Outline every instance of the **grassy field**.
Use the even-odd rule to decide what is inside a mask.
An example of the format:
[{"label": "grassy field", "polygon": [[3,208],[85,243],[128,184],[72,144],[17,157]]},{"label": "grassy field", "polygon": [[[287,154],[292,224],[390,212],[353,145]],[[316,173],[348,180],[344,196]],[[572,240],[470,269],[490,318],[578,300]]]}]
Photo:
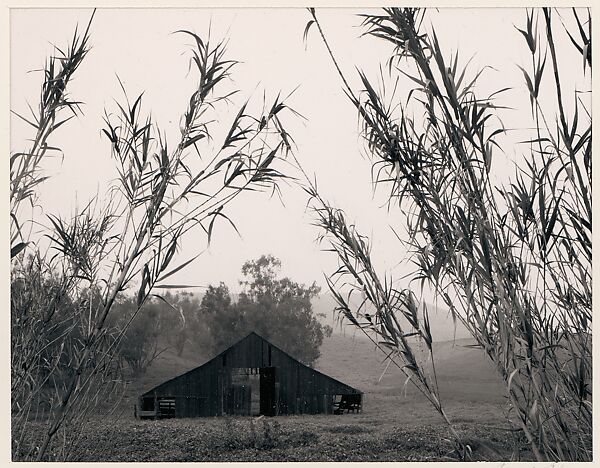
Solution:
[{"label": "grassy field", "polygon": [[[411,405],[398,405],[397,412],[370,412],[358,415],[346,415],[334,417],[322,415],[302,416],[288,416],[273,418],[206,418],[152,421],[125,420],[117,424],[106,421],[96,424],[84,433],[76,459],[82,461],[411,461],[456,460],[447,430],[437,424],[421,421],[415,417],[422,408]],[[498,428],[491,429],[487,426],[491,421],[486,419],[486,424],[458,423],[456,429],[467,434],[473,460],[509,460],[515,443],[524,446],[523,441],[513,439],[513,434]],[[405,420],[400,416],[409,414]]]},{"label": "grassy field", "polygon": [[[255,419],[251,418],[219,418],[141,422],[133,420],[129,411],[117,425],[96,426],[90,437],[101,435],[112,449],[110,454],[103,449],[98,454],[91,443],[77,458],[88,460],[181,460],[241,461],[246,460],[441,460],[454,458],[448,432],[437,414],[394,366],[386,367],[383,357],[367,339],[336,333],[324,341],[316,368],[364,391],[364,410],[362,414],[299,416]],[[441,393],[448,415],[469,442],[475,460],[509,460],[515,448],[524,445],[507,430],[506,405],[502,382],[479,350],[466,347],[471,341],[463,339],[455,342],[437,343],[435,350],[437,371]],[[140,382],[133,382],[123,407],[131,409],[136,394],[197,364],[191,356],[180,358],[166,354]]]},{"label": "grassy field", "polygon": [[[364,391],[364,411],[360,414],[284,416],[273,418],[228,417],[149,421],[138,421],[133,418],[133,405],[138,394],[152,386],[202,363],[205,358],[186,354],[182,358],[167,353],[156,362],[142,379],[130,382],[118,411],[108,418],[97,417],[90,421],[81,435],[81,443],[73,459],[81,461],[367,461],[456,460],[448,431],[426,401],[405,379],[397,368],[390,366],[384,374],[385,364],[370,342],[362,338],[334,334],[324,342],[316,368]],[[436,365],[442,398],[449,416],[468,443],[474,460],[510,460],[516,448],[522,458],[530,458],[523,440],[517,439],[506,421],[506,403],[501,382],[479,350],[465,347],[468,339],[436,344]]]}]

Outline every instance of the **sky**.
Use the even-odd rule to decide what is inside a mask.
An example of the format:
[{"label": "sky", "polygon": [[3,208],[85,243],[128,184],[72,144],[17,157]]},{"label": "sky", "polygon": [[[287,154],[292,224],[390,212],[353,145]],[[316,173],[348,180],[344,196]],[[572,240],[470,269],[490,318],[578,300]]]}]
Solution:
[{"label": "sky", "polygon": [[[322,196],[346,212],[347,218],[372,240],[375,265],[399,279],[412,270],[406,252],[389,226],[402,233],[402,217],[398,209],[386,210],[386,190],[374,191],[371,179],[371,162],[364,151],[355,110],[349,101],[315,28],[310,29],[306,44],[302,35],[310,16],[304,8],[191,9],[101,9],[97,11],[91,29],[91,49],[69,90],[72,97],[84,102],[83,115],[65,125],[53,136],[52,145],[62,148],[64,157],[47,161],[43,170],[51,177],[42,185],[34,218],[42,220],[44,214],[57,213],[68,216],[97,193],[101,198],[116,175],[108,140],[101,135],[103,111],[116,109],[115,99],[123,99],[117,75],[131,97],[143,92],[145,109],[150,111],[175,145],[180,115],[184,112],[196,79],[188,72],[190,39],[172,32],[185,28],[205,37],[228,40],[228,57],[242,62],[232,70],[233,86],[241,90],[229,107],[221,109],[224,125],[229,125],[242,101],[250,97],[258,106],[265,91],[268,100],[298,88],[287,102],[307,120],[287,116],[286,127],[297,143],[296,155],[308,174],[315,174]],[[282,260],[282,274],[304,283],[324,284],[323,275],[338,268],[335,257],[314,241],[320,233],[306,209],[307,196],[292,184],[281,186],[283,203],[265,193],[239,197],[226,211],[234,221],[242,237],[224,223],[218,226],[211,245],[195,262],[172,278],[173,282],[204,286],[224,281],[234,291],[239,290],[240,268],[245,261],[269,253]],[[428,11],[426,27],[434,26],[445,54],[459,50],[463,67],[472,55],[471,72],[488,67],[478,89],[483,95],[504,87],[513,87],[502,102],[513,108],[501,114],[507,128],[528,128],[531,124],[528,95],[519,65],[530,68],[530,53],[515,26],[525,27],[526,9],[491,8],[485,9],[448,8]],[[38,71],[48,53],[69,41],[77,24],[82,29],[91,15],[90,9],[12,9],[10,19],[11,109],[24,114],[28,102],[34,105],[42,78]],[[361,36],[359,9],[317,9],[317,13],[336,57],[354,89],[359,89],[357,67],[375,79],[391,48],[380,40]],[[492,169],[497,180],[506,180],[524,151],[516,143],[520,138],[517,131],[505,140],[505,153],[497,156]],[[188,258],[206,249],[206,237],[197,229],[183,241],[180,259]],[[11,152],[21,150],[30,136],[26,125],[13,116],[11,120]],[[564,73],[571,87],[586,88],[586,81],[575,81],[581,62],[575,57]],[[568,44],[563,38],[559,39],[559,51]],[[403,96],[410,90],[404,81]]]}]

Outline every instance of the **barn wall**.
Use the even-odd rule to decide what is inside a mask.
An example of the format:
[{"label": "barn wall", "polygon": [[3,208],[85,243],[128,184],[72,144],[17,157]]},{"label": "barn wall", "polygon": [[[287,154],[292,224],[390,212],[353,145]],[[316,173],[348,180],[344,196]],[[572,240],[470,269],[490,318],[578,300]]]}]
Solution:
[{"label": "barn wall", "polygon": [[174,397],[176,401],[176,417],[217,416],[223,414],[222,391],[231,384],[231,368],[255,368],[276,367],[275,380],[278,390],[278,414],[310,414],[328,412],[331,407],[332,394],[362,393],[357,390],[330,377],[304,365],[256,334],[252,333],[225,351],[203,365],[156,387],[141,396]]}]

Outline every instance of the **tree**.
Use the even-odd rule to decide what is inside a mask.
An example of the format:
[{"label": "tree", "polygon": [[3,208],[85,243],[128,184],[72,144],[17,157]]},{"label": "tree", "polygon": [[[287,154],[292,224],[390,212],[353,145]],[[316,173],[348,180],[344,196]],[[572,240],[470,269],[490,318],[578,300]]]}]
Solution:
[{"label": "tree", "polygon": [[173,295],[168,292],[165,296],[166,301],[161,301],[161,305],[163,309],[163,316],[169,320],[169,331],[167,335],[168,342],[176,352],[178,356],[181,356],[185,347],[189,342],[191,337],[197,338],[196,334],[189,335],[191,328],[188,320],[196,314],[200,306],[199,299],[192,294],[187,292],[183,292]]},{"label": "tree", "polygon": [[119,318],[116,327],[117,331],[122,334],[118,350],[120,356],[128,365],[134,377],[139,377],[145,374],[147,370],[155,360],[170,347],[167,341],[172,321],[165,317],[160,303],[156,301],[147,301],[137,314],[135,301],[134,297],[124,297],[115,306],[115,316]]},{"label": "tree", "polygon": [[194,308],[190,315],[185,316],[189,317],[188,324],[191,345],[195,350],[201,354],[214,352],[215,349],[221,350],[228,344],[232,343],[235,335],[232,333],[239,328],[234,324],[235,318],[232,314],[232,299],[228,287],[222,282],[217,286],[209,285],[198,306]]},{"label": "tree", "polygon": [[224,347],[231,344],[253,330],[305,364],[312,365],[320,355],[319,349],[325,336],[329,336],[332,332],[331,327],[321,324],[313,310],[311,300],[319,294],[320,288],[314,283],[308,286],[295,282],[287,277],[278,278],[281,261],[271,255],[263,255],[259,259],[248,261],[242,266],[243,279],[240,283],[246,288],[236,303],[232,301],[228,288],[222,282],[218,287],[210,286],[201,303],[201,316],[208,324],[212,340],[211,349],[215,352],[222,351]]}]

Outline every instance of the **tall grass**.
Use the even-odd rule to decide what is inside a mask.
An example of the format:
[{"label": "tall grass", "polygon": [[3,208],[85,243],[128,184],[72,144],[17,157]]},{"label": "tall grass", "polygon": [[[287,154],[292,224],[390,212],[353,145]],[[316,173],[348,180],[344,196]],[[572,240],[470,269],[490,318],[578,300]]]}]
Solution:
[{"label": "tall grass", "polygon": [[[58,59],[50,59],[45,70],[39,116],[29,121],[36,134],[32,150],[11,155],[12,282],[12,377],[13,457],[19,460],[68,460],[81,428],[94,405],[107,399],[107,392],[120,380],[116,353],[126,326],[115,332],[109,325],[118,295],[134,292],[136,309],[127,320],[129,324],[150,297],[169,303],[159,291],[186,285],[171,285],[168,280],[198,257],[194,256],[172,265],[186,232],[201,229],[210,243],[217,220],[225,220],[235,227],[224,209],[243,192],[277,189],[277,182],[285,176],[275,168],[276,162],[286,156],[291,140],[279,117],[290,110],[278,96],[271,104],[264,102],[256,113],[249,111],[249,101],[236,110],[224,140],[213,142],[216,127],[222,124],[223,111],[233,93],[222,90],[237,62],[227,59],[224,42],[207,41],[191,31],[178,31],[193,41],[189,58],[198,80],[180,124],[180,137],[172,146],[157,124],[144,109],[141,95],[130,101],[124,88],[124,99],[116,104],[116,109],[105,113],[103,133],[106,137],[119,175],[103,200],[96,198],[70,219],[48,214],[49,225],[43,235],[50,241],[50,250],[42,253],[40,239],[25,239],[18,210],[19,204],[35,196],[35,187],[44,180],[42,166],[46,153],[53,148],[47,143],[54,130],[67,121],[58,119],[63,109],[77,110],[77,104],[66,98],[67,85],[89,50],[89,25],[82,37],[76,31],[72,44]],[[42,437],[31,427],[45,427]]]},{"label": "tall grass", "polygon": [[[568,90],[574,97],[572,107],[565,105],[566,82],[561,79],[562,63],[556,47],[556,37],[561,31],[582,59],[581,74],[590,76],[591,18],[574,9],[568,21],[557,11],[546,9],[528,11],[522,34],[531,55],[532,69],[522,69],[529,95],[534,132],[520,147],[526,156],[507,184],[496,187],[489,174],[501,148],[500,136],[508,131],[500,119],[502,89],[483,97],[477,94],[477,82],[484,70],[472,72],[460,64],[458,51],[449,57],[445,55],[434,29],[424,29],[425,9],[389,8],[376,15],[362,15],[365,34],[391,43],[392,52],[387,63],[391,78],[405,76],[415,84],[404,100],[377,89],[363,72],[358,73],[364,89],[353,91],[333,55],[314,10],[309,10],[342,80],[342,86],[359,114],[368,151],[373,159],[374,182],[389,189],[389,207],[405,210],[408,238],[398,240],[408,246],[416,269],[412,282],[432,288],[450,310],[454,319],[462,322],[495,365],[505,383],[510,402],[511,421],[525,434],[536,460],[591,461],[592,404],[591,399],[591,224],[591,113],[579,90]],[[341,265],[328,282],[341,312],[355,325],[372,332],[391,350],[389,355],[402,357],[402,367],[441,413],[434,390],[413,360],[407,337],[416,334],[432,349],[426,311],[420,322],[410,292],[395,289],[390,277],[382,281],[371,263],[367,239],[359,235],[340,212],[324,201],[313,186],[310,190],[317,221]],[[346,297],[356,293],[365,298],[359,307],[352,307]],[[550,96],[540,93],[542,82],[554,89]]]}]

